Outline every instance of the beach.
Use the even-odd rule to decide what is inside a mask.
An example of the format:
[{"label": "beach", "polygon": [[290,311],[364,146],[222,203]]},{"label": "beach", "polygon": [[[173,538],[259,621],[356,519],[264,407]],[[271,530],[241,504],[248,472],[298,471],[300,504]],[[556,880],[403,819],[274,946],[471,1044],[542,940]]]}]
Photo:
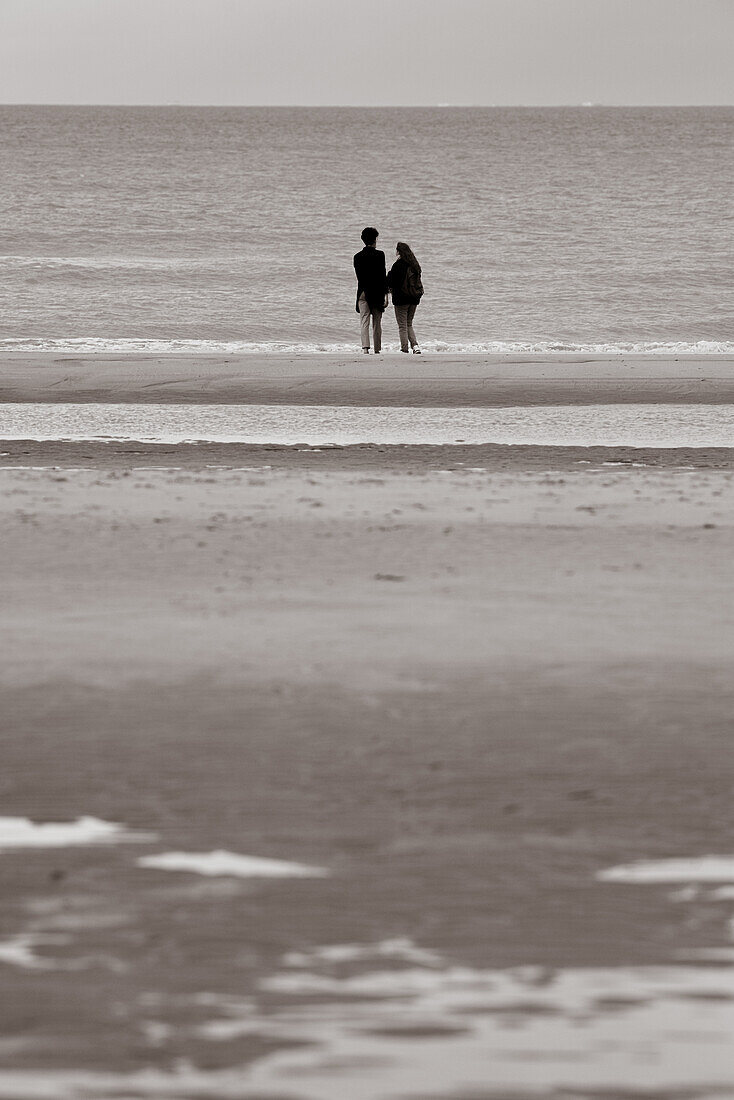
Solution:
[{"label": "beach", "polygon": [[355,353],[282,355],[236,354],[97,355],[68,353],[3,351],[0,398],[4,402],[50,402],[229,403],[307,405],[440,406],[483,407],[634,403],[698,403],[727,404],[734,401],[734,378],[731,355],[593,355],[578,353],[507,355],[434,353],[420,357],[391,352],[367,358]]},{"label": "beach", "polygon": [[[555,1088],[648,1090],[734,1088],[725,1021],[731,1006],[731,906],[691,870],[678,881],[606,881],[605,872],[636,862],[732,853],[732,714],[734,449],[724,447],[342,446],[11,440],[0,446],[0,504],[4,534],[3,815],[65,823],[87,815],[132,831],[128,844],[0,851],[6,887],[0,909],[0,959],[5,983],[0,1097],[219,1096],[372,1100],[385,1095],[496,1096],[481,1077],[483,1050],[493,1049],[494,1085],[524,1096]],[[443,356],[62,356],[27,352],[3,357],[1,402],[481,407],[734,404],[734,363],[727,357]],[[256,874],[156,869],[140,857],[181,853],[238,855],[293,862],[304,871],[273,882]],[[562,999],[565,980],[593,986],[580,1033],[578,1001]],[[549,1053],[537,1021],[560,1030]],[[621,1061],[605,1062],[612,1041]]]}]

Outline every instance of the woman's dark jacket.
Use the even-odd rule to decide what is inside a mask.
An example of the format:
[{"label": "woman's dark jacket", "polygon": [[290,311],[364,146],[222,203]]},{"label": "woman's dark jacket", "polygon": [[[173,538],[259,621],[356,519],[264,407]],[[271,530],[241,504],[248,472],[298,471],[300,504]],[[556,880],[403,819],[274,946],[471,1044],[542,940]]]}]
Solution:
[{"label": "woman's dark jacket", "polygon": [[371,311],[383,311],[387,292],[387,285],[385,253],[373,247],[365,247],[354,256],[354,266],[357,278],[357,294],[356,311],[359,312],[359,297],[363,292]]},{"label": "woman's dark jacket", "polygon": [[[418,304],[419,299],[403,293],[403,287],[409,266],[405,260],[400,258],[396,260],[387,276],[388,285],[391,291],[393,304],[398,306],[405,305]],[[421,274],[420,266],[417,270],[419,275]]]}]

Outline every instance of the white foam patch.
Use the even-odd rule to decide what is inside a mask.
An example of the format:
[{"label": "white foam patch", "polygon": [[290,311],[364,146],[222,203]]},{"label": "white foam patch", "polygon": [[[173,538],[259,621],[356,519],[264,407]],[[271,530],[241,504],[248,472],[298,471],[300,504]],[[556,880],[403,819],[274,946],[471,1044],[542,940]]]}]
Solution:
[{"label": "white foam patch", "polygon": [[22,933],[0,943],[0,963],[28,970],[78,971],[93,968],[101,968],[120,973],[127,971],[127,965],[113,956],[105,954],[86,955],[70,958],[56,958],[37,953],[37,948],[65,946],[71,942],[71,937],[63,935],[48,935],[36,933]]},{"label": "white foam patch", "polygon": [[668,900],[674,903],[689,903],[697,900],[701,893],[700,888],[694,885],[689,885],[673,891],[668,894]]},{"label": "white foam patch", "polygon": [[327,869],[287,861],[241,855],[223,850],[217,850],[207,853],[170,852],[140,858],[137,862],[140,867],[159,870],[188,872],[208,876],[223,876],[247,878],[311,878],[326,877],[329,873]]},{"label": "white foam patch", "polygon": [[41,944],[50,942],[57,943],[61,941],[55,936],[51,940],[31,934],[21,934],[0,943],[0,963],[25,969],[35,970],[44,969],[54,969],[55,965],[52,961],[37,955],[34,949]]},{"label": "white foam patch", "polygon": [[297,968],[312,967],[319,964],[336,965],[358,962],[388,960],[419,965],[428,967],[443,966],[442,958],[434,952],[418,947],[411,939],[402,937],[381,941],[376,944],[340,944],[317,947],[307,952],[290,952],[285,955],[283,961],[286,966]]},{"label": "white foam patch", "polygon": [[0,817],[0,851],[34,848],[60,848],[78,845],[91,845],[117,843],[147,843],[156,839],[155,834],[130,831],[120,824],[108,822],[89,816],[83,816],[72,822],[62,823],[36,823],[27,818],[19,817]]},{"label": "white foam patch", "polygon": [[614,867],[598,872],[596,878],[601,881],[632,884],[681,883],[710,883],[717,882],[734,884],[734,856],[708,855],[709,856],[642,861]]},{"label": "white foam patch", "polygon": [[[361,358],[361,351],[356,342],[235,341],[184,339],[83,337],[60,339],[15,337],[0,340],[0,350],[24,352],[48,352],[74,354],[134,354],[145,353],[158,355],[190,353],[232,355],[242,354],[289,355],[338,354]],[[688,341],[588,342],[574,342],[558,340],[519,341],[485,340],[460,340],[456,341],[422,340],[423,351],[454,354],[535,355],[554,357],[577,354],[606,356],[637,355],[731,355],[734,351],[734,342],[709,340]],[[39,262],[48,265],[91,267],[100,265],[92,258],[67,259],[4,257],[6,261],[12,259],[23,264]],[[388,341],[383,347],[383,352],[399,353],[399,344]],[[123,261],[116,257],[101,266],[126,266],[134,261]],[[146,257],[146,265],[168,266],[167,261],[153,261]]]}]

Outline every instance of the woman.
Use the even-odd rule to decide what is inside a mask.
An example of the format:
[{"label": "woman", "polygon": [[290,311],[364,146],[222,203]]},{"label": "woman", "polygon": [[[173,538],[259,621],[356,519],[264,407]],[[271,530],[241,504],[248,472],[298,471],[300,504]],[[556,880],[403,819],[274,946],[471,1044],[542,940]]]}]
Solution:
[{"label": "woman", "polygon": [[391,292],[399,333],[402,352],[409,353],[409,344],[415,354],[421,354],[413,326],[413,318],[423,293],[421,278],[421,267],[408,244],[398,241],[396,248],[396,260],[387,276],[388,286]]}]

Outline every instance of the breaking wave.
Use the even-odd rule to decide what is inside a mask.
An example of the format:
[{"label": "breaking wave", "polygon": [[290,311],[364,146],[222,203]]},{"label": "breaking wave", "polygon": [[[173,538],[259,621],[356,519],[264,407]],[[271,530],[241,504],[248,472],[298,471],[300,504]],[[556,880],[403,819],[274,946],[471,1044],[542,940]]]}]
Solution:
[{"label": "breaking wave", "polygon": [[[265,355],[360,355],[360,348],[354,343],[198,340],[189,339],[79,337],[75,338],[9,338],[0,340],[0,352],[47,352],[61,354],[140,354],[155,355],[178,354],[228,355],[254,354]],[[524,355],[553,356],[577,355],[600,356],[653,355],[667,356],[698,355],[705,356],[734,355],[734,342],[701,340],[692,342],[656,341],[580,343],[544,340],[540,341],[445,341],[435,340],[422,342],[423,350],[431,353],[506,356]],[[399,352],[399,344],[389,342],[382,347],[385,353]]]}]

